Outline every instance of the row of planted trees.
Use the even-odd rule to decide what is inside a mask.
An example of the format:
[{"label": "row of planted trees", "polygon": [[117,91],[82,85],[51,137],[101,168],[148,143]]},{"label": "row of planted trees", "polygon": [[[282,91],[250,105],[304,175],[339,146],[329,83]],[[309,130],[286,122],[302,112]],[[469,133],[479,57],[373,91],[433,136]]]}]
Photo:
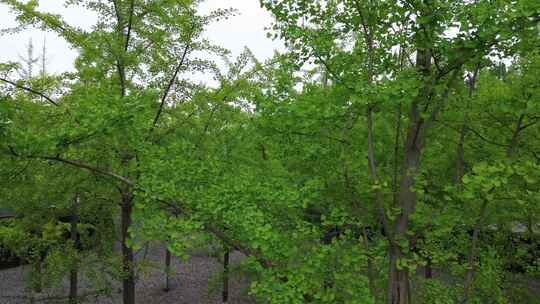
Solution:
[{"label": "row of planted trees", "polygon": [[[247,51],[232,62],[225,51],[201,38],[206,24],[231,16],[226,9],[203,17],[197,10],[200,1],[126,0],[69,2],[97,12],[99,22],[88,32],[68,25],[61,17],[38,11],[37,1],[2,0],[11,7],[22,28],[32,26],[56,32],[79,51],[75,72],[26,80],[13,79],[17,66],[5,62],[1,67],[0,135],[2,203],[23,214],[27,225],[44,226],[53,216],[49,206],[54,203],[59,210],[71,210],[77,201],[78,214],[104,220],[118,209],[122,260],[123,302],[135,303],[135,271],[134,248],[146,240],[166,240],[170,251],[181,256],[190,243],[185,236],[205,234],[248,257],[243,262],[251,272],[251,293],[262,303],[508,303],[510,299],[533,302],[527,283],[538,275],[540,202],[540,103],[539,5],[533,1],[465,1],[421,0],[260,1],[275,17],[273,33],[285,42],[288,50],[261,64]],[[109,233],[100,250],[90,251],[103,261],[111,255],[114,236],[106,224],[94,224],[101,233]],[[218,84],[212,87],[190,81],[192,73],[203,73]],[[14,239],[18,229],[4,230],[3,239]],[[225,68],[205,58],[226,58]]]}]

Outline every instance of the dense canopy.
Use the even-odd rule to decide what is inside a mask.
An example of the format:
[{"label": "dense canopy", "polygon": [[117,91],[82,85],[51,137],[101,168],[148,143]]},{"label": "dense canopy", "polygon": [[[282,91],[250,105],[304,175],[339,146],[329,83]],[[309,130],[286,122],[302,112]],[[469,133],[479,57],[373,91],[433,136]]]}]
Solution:
[{"label": "dense canopy", "polygon": [[[227,254],[236,250],[244,256],[239,274],[248,278],[250,298],[257,303],[377,303],[400,304],[431,303],[538,303],[540,262],[540,2],[527,0],[314,0],[260,0],[261,5],[275,16],[269,35],[284,40],[287,50],[262,63],[247,50],[237,58],[203,38],[204,28],[213,21],[230,18],[231,10],[219,10],[203,16],[197,0],[69,0],[66,4],[92,10],[100,17],[90,31],[71,26],[59,15],[41,12],[37,1],[0,0],[10,8],[20,27],[54,31],[80,53],[72,73],[35,75],[20,63],[0,61],[0,208],[12,209],[17,216],[0,224],[0,248],[8,248],[33,266],[29,284],[55,283],[70,275],[72,286],[69,302],[78,303],[76,282],[81,273],[91,273],[104,284],[109,280],[123,281],[123,304],[135,304],[139,265],[133,253],[148,242],[164,241],[170,253],[187,259],[194,250],[209,245]],[[192,73],[202,73],[215,86],[193,81]]]}]

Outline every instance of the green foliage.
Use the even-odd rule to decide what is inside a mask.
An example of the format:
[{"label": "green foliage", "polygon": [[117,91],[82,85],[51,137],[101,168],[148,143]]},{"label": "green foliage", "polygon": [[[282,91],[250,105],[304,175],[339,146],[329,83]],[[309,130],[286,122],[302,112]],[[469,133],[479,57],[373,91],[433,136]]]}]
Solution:
[{"label": "green foliage", "polygon": [[[127,279],[139,265],[122,265],[112,251],[119,229],[114,226],[118,204],[132,208],[126,244],[135,251],[148,241],[164,241],[174,254],[186,259],[194,249],[218,243],[246,255],[242,267],[252,275],[251,294],[262,303],[407,303],[409,295],[413,303],[511,303],[513,292],[530,298],[521,286],[511,288],[508,279],[513,267],[525,270],[523,276],[531,280],[538,269],[538,231],[540,215],[539,67],[537,13],[540,8],[534,1],[325,1],[261,0],[261,4],[276,17],[270,36],[284,40],[289,50],[262,64],[248,50],[233,60],[227,51],[203,39],[204,28],[213,21],[228,18],[234,11],[222,9],[205,16],[198,13],[199,1],[112,1],[70,0],[67,5],[82,5],[99,15],[98,23],[88,32],[68,25],[60,16],[39,11],[38,1],[5,0],[22,27],[38,27],[55,32],[80,52],[74,73],[4,82],[0,88],[0,164],[1,206],[15,210],[19,217],[0,229],[1,243],[37,263],[40,251],[49,250],[42,275],[57,282],[78,264],[105,292],[110,279]],[[69,227],[57,219],[73,212],[75,198],[81,201],[78,211],[82,241],[92,249],[82,255],[63,236]],[[216,87],[191,82],[189,74],[200,73],[214,77]],[[17,64],[1,63],[0,76],[13,77]],[[415,289],[392,299],[398,282]],[[421,278],[419,274],[432,268],[432,277]],[[208,58],[222,58],[225,68]]]}]

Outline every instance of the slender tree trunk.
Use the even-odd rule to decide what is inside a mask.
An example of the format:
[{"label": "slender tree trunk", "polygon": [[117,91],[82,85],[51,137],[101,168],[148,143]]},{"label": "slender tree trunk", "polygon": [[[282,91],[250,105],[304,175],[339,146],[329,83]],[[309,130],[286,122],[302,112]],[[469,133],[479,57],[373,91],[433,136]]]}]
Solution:
[{"label": "slender tree trunk", "polygon": [[474,260],[476,259],[478,242],[479,235],[481,230],[488,204],[488,200],[485,198],[481,207],[480,213],[474,228],[468,258],[468,268],[465,275],[464,288],[464,300],[461,302],[465,304],[468,303],[470,297],[471,287],[473,281],[475,268],[474,265]]},{"label": "slender tree trunk", "polygon": [[128,190],[122,193],[121,217],[122,225],[122,229],[121,233],[122,243],[123,271],[124,272],[123,285],[123,304],[135,304],[135,284],[134,261],[134,253],[132,248],[127,245],[127,240],[129,236],[129,228],[131,225],[131,218],[132,210],[133,196],[132,191]]},{"label": "slender tree trunk", "polygon": [[143,256],[142,260],[143,259],[144,262],[145,260],[146,262],[148,253],[149,247],[149,242],[145,242],[144,247]]},{"label": "slender tree trunk", "polygon": [[373,264],[373,258],[369,252],[369,241],[367,233],[365,227],[363,227],[362,230],[362,235],[364,243],[364,249],[366,250],[367,258],[367,268],[368,282],[370,290],[371,293],[375,300],[375,303],[378,303],[378,294],[375,285],[375,274]]},{"label": "slender tree trunk", "polygon": [[393,167],[394,165],[393,171],[394,169],[393,176],[393,188],[394,190],[393,197],[394,205],[397,201],[397,192],[398,186],[399,160],[399,156],[400,148],[399,150],[402,123],[401,122],[402,110],[402,106],[401,102],[397,105],[396,114],[396,125],[395,129],[394,150],[394,162]]},{"label": "slender tree trunk", "polygon": [[432,279],[433,277],[432,261],[431,258],[428,258],[427,261],[427,263],[425,267],[424,274],[425,279]]},{"label": "slender tree trunk", "polygon": [[229,274],[230,252],[229,248],[225,248],[223,264],[224,265],[223,272],[223,284],[222,297],[222,301],[223,303],[227,303],[229,298]]},{"label": "slender tree trunk", "polygon": [[[375,195],[377,210],[385,232],[388,239],[390,248],[389,257],[389,272],[388,277],[387,300],[388,304],[409,304],[406,302],[394,302],[399,300],[399,279],[404,276],[398,274],[397,260],[400,255],[398,246],[394,240],[394,231],[385,213],[384,199],[380,188],[377,188]],[[377,173],[377,168],[374,156],[373,129],[373,110],[369,105],[367,114],[368,130],[368,157],[369,169],[371,177],[376,184],[381,184]]]},{"label": "slender tree trunk", "polygon": [[43,257],[41,253],[40,252],[35,266],[35,271],[37,274],[37,278],[34,282],[34,292],[39,293],[41,293],[43,289],[42,286],[42,266],[44,257]]},{"label": "slender tree trunk", "polygon": [[[360,204],[355,197],[354,187],[353,186],[350,179],[346,156],[347,154],[346,148],[347,148],[346,142],[348,141],[348,130],[352,129],[353,126],[357,119],[352,116],[349,116],[342,131],[341,139],[342,141],[341,150],[342,173],[344,188],[352,207],[357,208]],[[362,235],[364,242],[364,248],[366,251],[367,256],[367,260],[368,282],[371,293],[377,302],[377,291],[375,287],[375,274],[373,264],[373,257],[368,253],[369,247],[369,242],[366,231],[364,226],[362,230]],[[324,85],[327,86],[326,82]]]},{"label": "slender tree trunk", "polygon": [[170,280],[171,262],[171,255],[170,251],[166,248],[165,247],[166,252],[165,259],[166,285],[164,291],[166,292],[170,291]]},{"label": "slender tree trunk", "polygon": [[465,124],[464,123],[460,131],[460,136],[457,149],[457,155],[456,170],[455,183],[460,184],[465,171],[465,165],[464,148],[464,144],[467,131],[467,125]]},{"label": "slender tree trunk", "polygon": [[516,145],[517,147],[520,132],[522,129],[523,120],[525,116],[523,113],[519,118],[515,129],[513,133],[512,138],[507,150],[507,156],[508,158],[512,158]]},{"label": "slender tree trunk", "polygon": [[[126,242],[129,236],[129,229],[131,225],[132,204],[133,198],[133,192],[129,188],[120,190],[122,198],[121,211],[122,232],[121,230],[122,245],[123,269],[124,274],[123,285],[123,304],[135,304],[135,285],[134,262],[134,254],[133,249],[128,246]],[[126,23],[123,17],[121,9],[117,1],[112,1],[117,22],[116,29],[118,36],[124,45],[123,51],[116,59],[116,68],[119,78],[120,94],[121,98],[125,97],[127,92],[126,81],[126,76],[125,57],[129,48],[130,37],[133,12],[134,12],[133,1],[131,3],[129,13],[128,22]],[[129,161],[131,157],[122,157],[122,164],[126,165]]]},{"label": "slender tree trunk", "polygon": [[[76,268],[71,270],[70,275],[70,283],[69,302],[70,304],[74,304],[78,302],[78,272]],[[73,267],[77,267],[75,264]]]},{"label": "slender tree trunk", "polygon": [[[474,266],[474,260],[476,259],[477,251],[477,245],[480,232],[485,216],[487,210],[488,200],[484,198],[481,208],[480,213],[474,228],[468,258],[468,268],[465,274],[464,287],[464,298],[463,303],[468,303],[470,296],[475,269]],[[519,136],[522,126],[524,117],[523,113],[519,118],[515,129],[513,133],[511,141],[507,149],[507,156],[509,159],[513,157],[514,150],[518,143]]]},{"label": "slender tree trunk", "polygon": [[[77,194],[75,199],[73,203],[72,210],[70,228],[70,236],[75,248],[80,248],[80,241],[78,237],[78,229],[77,225],[78,221],[78,210],[80,203],[80,198],[78,194]],[[75,260],[73,264],[72,268],[70,272],[70,284],[69,303],[74,304],[78,302],[78,257],[75,257]]]},{"label": "slender tree trunk", "polygon": [[471,100],[474,94],[476,83],[477,76],[480,70],[480,66],[477,66],[473,74],[468,76],[468,83],[469,89],[466,109],[465,110],[465,117],[460,132],[460,136],[458,144],[457,153],[456,173],[455,180],[457,184],[461,184],[461,180],[465,173],[465,162],[466,164],[464,148],[465,140],[468,131],[469,125],[469,111],[471,104]]}]

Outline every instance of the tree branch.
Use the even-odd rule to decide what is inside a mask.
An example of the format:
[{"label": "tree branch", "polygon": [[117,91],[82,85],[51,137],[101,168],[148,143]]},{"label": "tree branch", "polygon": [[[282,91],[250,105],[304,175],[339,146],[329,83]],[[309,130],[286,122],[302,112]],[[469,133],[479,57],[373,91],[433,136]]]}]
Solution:
[{"label": "tree branch", "polygon": [[[474,129],[470,127],[467,127],[466,130],[471,132],[475,135],[480,139],[485,142],[496,146],[503,147],[508,147],[509,145],[496,142],[489,139],[484,136]],[[440,121],[436,121],[438,122],[445,126],[450,128],[458,132],[460,132],[459,129],[457,129],[446,123]]]},{"label": "tree branch", "polygon": [[160,106],[153,121],[152,130],[156,127],[158,121],[163,111],[164,105],[167,97],[172,87],[176,80],[178,74],[180,70],[183,65],[190,47],[189,41],[185,47],[180,61],[176,67],[172,77],[170,79],[161,99]]},{"label": "tree branch", "polygon": [[100,169],[78,161],[61,158],[60,156],[36,156],[34,155],[30,156],[26,155],[22,155],[16,152],[13,147],[9,146],[9,151],[13,156],[31,159],[38,159],[58,162],[89,171],[100,175],[110,177],[119,181],[129,186],[136,186],[136,183],[132,181],[127,178],[113,172],[105,171]]},{"label": "tree branch", "polygon": [[42,93],[31,88],[26,86],[17,84],[17,83],[4,78],[0,78],[0,81],[2,81],[11,85],[15,87],[26,91],[37,95],[43,98],[49,103],[55,106],[59,106],[59,104],[51,98],[43,93]]},{"label": "tree branch", "polygon": [[52,161],[56,161],[70,165],[76,167],[87,170],[94,173],[101,175],[110,177],[122,182],[130,186],[136,186],[135,182],[132,181],[122,176],[112,172],[102,170],[80,162],[72,160],[65,159],[58,157],[49,157],[45,156],[40,158]]},{"label": "tree branch", "polygon": [[[120,80],[121,93],[121,97],[124,97],[126,94],[126,83],[125,68],[123,64],[123,56],[119,55],[116,59],[116,64],[117,70]],[[119,39],[122,40],[124,39],[124,28],[121,14],[119,5],[116,0],[112,1],[117,21],[117,30],[119,35],[120,35]],[[127,44],[127,39],[126,40],[126,46]]]},{"label": "tree branch", "polygon": [[[224,231],[221,230],[210,224],[205,224],[204,227],[205,230],[219,239],[224,243],[233,248],[241,252],[245,255],[254,257],[265,268],[269,268],[273,266],[273,262],[264,257],[260,251],[257,251],[245,246],[240,242],[226,235]],[[175,216],[177,216],[181,214],[189,216],[189,211],[182,207],[180,203],[176,201],[175,202],[171,202],[159,199],[156,200],[172,209]]]},{"label": "tree branch", "polygon": [[527,128],[532,126],[539,122],[540,122],[540,118],[539,117],[535,117],[533,121],[527,124],[524,124],[520,126],[519,130],[522,131]]},{"label": "tree branch", "polygon": [[124,50],[126,52],[128,51],[131,34],[133,22],[134,6],[134,0],[131,0],[130,5],[130,16],[129,14],[127,29],[126,40]]}]

